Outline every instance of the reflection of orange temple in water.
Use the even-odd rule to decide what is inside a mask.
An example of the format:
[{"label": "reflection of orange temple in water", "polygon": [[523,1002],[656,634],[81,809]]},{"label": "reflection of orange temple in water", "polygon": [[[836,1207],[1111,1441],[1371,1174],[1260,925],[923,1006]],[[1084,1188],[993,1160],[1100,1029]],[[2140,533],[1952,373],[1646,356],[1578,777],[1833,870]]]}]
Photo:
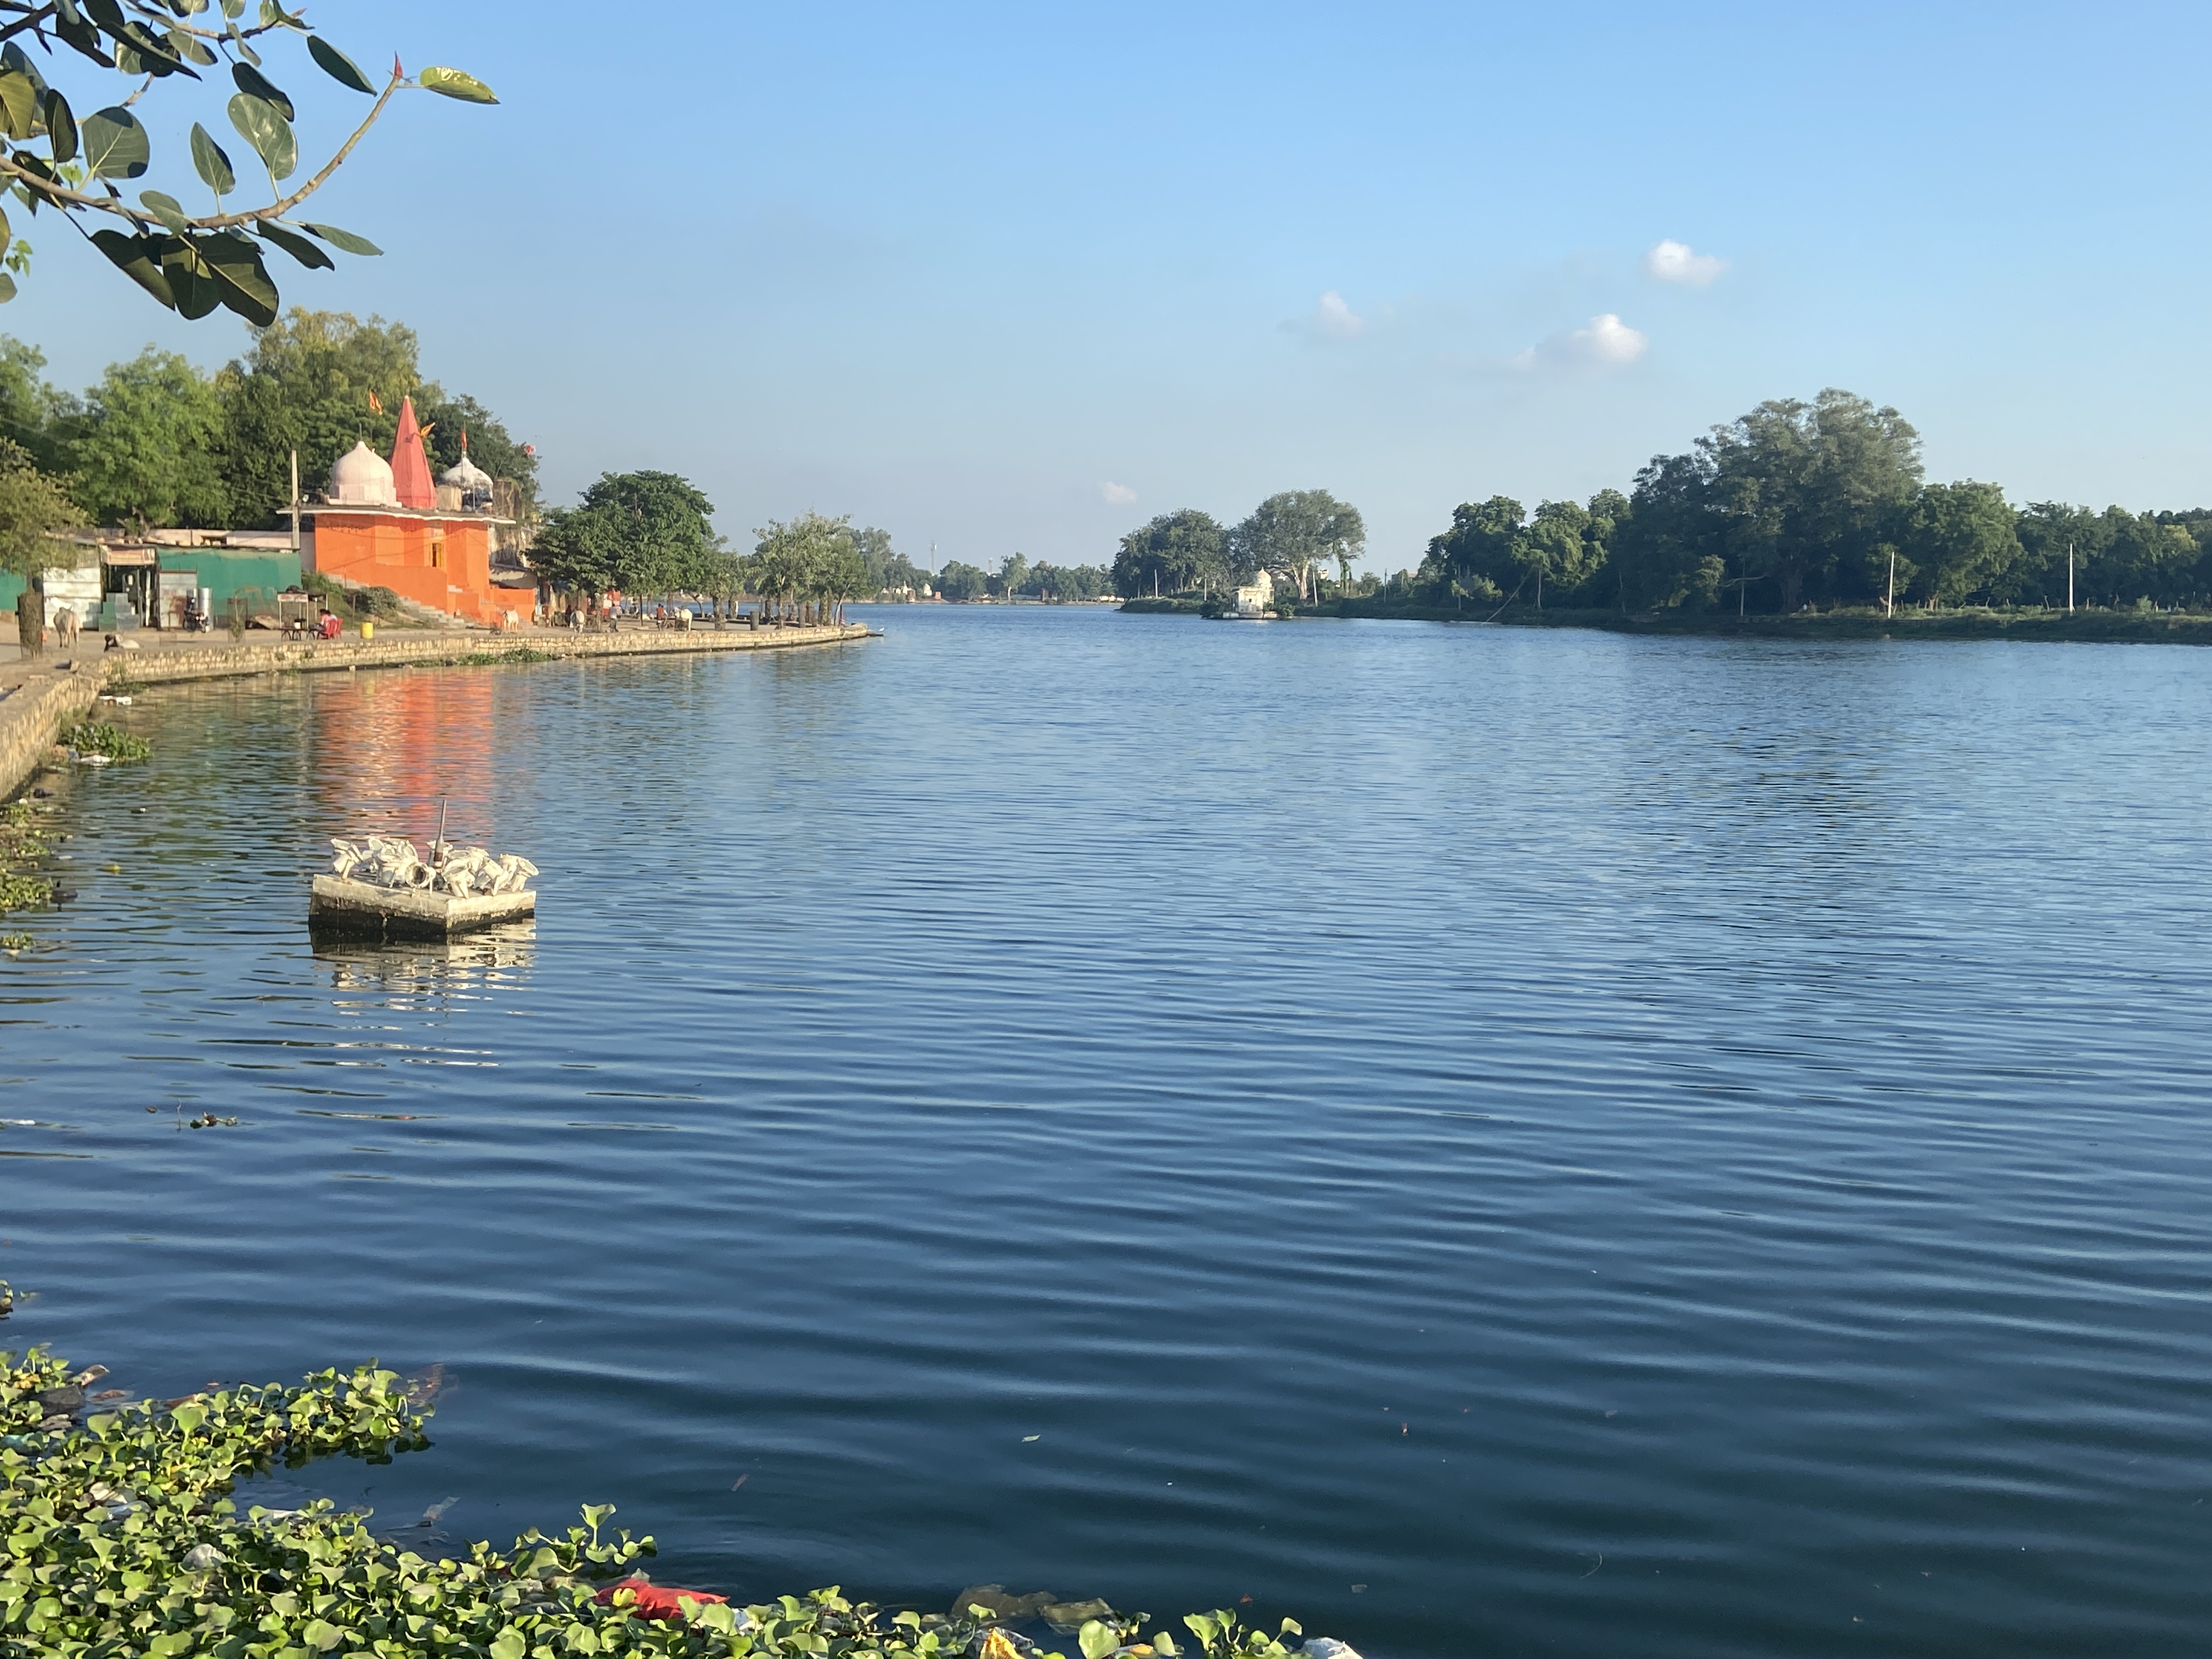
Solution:
[{"label": "reflection of orange temple in water", "polygon": [[495,677],[464,672],[362,674],[315,697],[316,790],[324,802],[331,835],[399,834],[425,847],[435,834],[439,802],[451,799],[450,839],[458,843],[489,840],[495,831],[483,817],[495,714]]},{"label": "reflection of orange temple in water", "polygon": [[389,464],[361,442],[333,465],[326,501],[312,510],[313,535],[305,550],[307,569],[363,586],[385,586],[432,610],[489,625],[512,599],[491,584],[490,558],[496,531],[512,521],[493,518],[489,511],[492,482],[464,455],[460,462],[434,483],[410,398],[404,402]]}]

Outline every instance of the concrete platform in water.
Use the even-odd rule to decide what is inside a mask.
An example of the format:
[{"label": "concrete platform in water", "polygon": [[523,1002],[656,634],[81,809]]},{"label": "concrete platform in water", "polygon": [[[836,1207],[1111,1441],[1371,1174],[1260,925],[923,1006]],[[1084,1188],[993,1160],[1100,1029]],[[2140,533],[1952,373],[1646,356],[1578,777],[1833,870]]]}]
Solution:
[{"label": "concrete platform in water", "polygon": [[528,890],[465,897],[382,886],[328,874],[314,878],[308,914],[309,926],[317,931],[373,937],[447,939],[534,915],[537,893]]}]

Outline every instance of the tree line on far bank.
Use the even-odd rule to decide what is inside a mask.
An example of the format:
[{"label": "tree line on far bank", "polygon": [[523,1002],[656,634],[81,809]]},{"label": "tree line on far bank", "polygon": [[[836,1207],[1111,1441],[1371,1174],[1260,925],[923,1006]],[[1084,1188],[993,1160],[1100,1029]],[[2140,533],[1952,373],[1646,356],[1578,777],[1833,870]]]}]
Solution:
[{"label": "tree line on far bank", "polygon": [[472,462],[503,486],[501,507],[510,516],[530,518],[538,503],[537,459],[482,403],[422,379],[417,336],[403,324],[296,308],[253,335],[246,353],[209,374],[180,354],[149,347],[129,362],[110,364],[97,384],[78,395],[57,389],[44,378],[45,357],[37,347],[0,335],[0,436],[17,444],[37,470],[57,482],[85,522],[125,528],[276,528],[291,501],[290,453],[298,451],[301,495],[310,499],[325,485],[332,463],[360,441],[388,453],[403,398],[412,396],[434,471],[456,464],[465,436]]},{"label": "tree line on far bank", "polygon": [[1342,589],[1352,588],[1351,562],[1364,550],[1364,526],[1358,509],[1321,489],[1281,492],[1266,499],[1239,523],[1225,526],[1203,510],[1187,508],[1161,514],[1122,538],[1110,573],[1113,591],[1124,598],[1167,595],[1200,589],[1210,592],[1249,583],[1262,568],[1291,581],[1302,601],[1317,599],[1329,564],[1335,564]]},{"label": "tree line on far bank", "polygon": [[1896,605],[2064,607],[2070,556],[2075,603],[2106,606],[2193,607],[2212,601],[2212,509],[2138,513],[2041,501],[2015,507],[1995,483],[1926,483],[1918,433],[1896,410],[1831,388],[1813,400],[1773,399],[1699,439],[1686,453],[1657,456],[1637,474],[1629,494],[1605,489],[1586,501],[1543,501],[1532,514],[1504,495],[1460,505],[1416,570],[1401,572],[1382,586],[1382,598],[1428,605],[1540,605],[1630,610],[1715,609],[1771,613]]},{"label": "tree line on far bank", "polygon": [[1108,573],[1101,568],[1031,564],[1018,552],[1006,558],[996,574],[955,560],[936,573],[921,570],[893,550],[889,532],[812,511],[759,529],[750,554],[733,549],[713,529],[713,503],[686,479],[663,471],[605,474],[584,491],[580,506],[548,511],[528,556],[544,581],[559,591],[585,593],[680,594],[726,603],[748,594],[781,602],[839,603],[857,599],[917,599],[938,596],[954,602],[1025,598],[1060,601],[1098,597],[1107,591]]}]

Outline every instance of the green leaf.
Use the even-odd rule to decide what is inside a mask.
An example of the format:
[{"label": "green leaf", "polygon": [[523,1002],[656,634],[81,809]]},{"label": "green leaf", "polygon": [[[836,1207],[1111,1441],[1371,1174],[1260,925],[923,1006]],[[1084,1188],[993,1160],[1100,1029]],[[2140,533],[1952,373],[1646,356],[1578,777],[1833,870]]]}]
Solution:
[{"label": "green leaf", "polygon": [[[93,232],[91,240],[109,259],[167,307],[176,310],[177,303],[168,282],[157,262],[158,242],[149,237],[126,235],[112,228]],[[111,1425],[117,1419],[110,1416],[88,1422],[88,1427],[103,1421]],[[94,1433],[103,1431],[95,1425]]]},{"label": "green leaf", "polygon": [[382,250],[366,239],[332,226],[301,222],[302,228],[344,252],[363,257],[381,256]]},{"label": "green leaf", "polygon": [[16,297],[17,286],[12,276],[0,271],[0,303],[4,303]]},{"label": "green leaf", "polygon": [[228,114],[234,125],[259,155],[274,179],[280,180],[291,175],[297,165],[297,143],[292,128],[275,106],[261,97],[241,92],[229,100]]},{"label": "green leaf", "polygon": [[311,240],[279,224],[266,220],[257,222],[255,228],[258,234],[289,253],[301,264],[309,268],[335,269],[335,262]]},{"label": "green leaf", "polygon": [[1198,1613],[1190,1613],[1184,1616],[1183,1622],[1199,1638],[1202,1645],[1210,1645],[1220,1632],[1221,1627],[1212,1616]]},{"label": "green leaf", "polygon": [[38,91],[42,94],[48,88],[33,60],[23,51],[20,45],[11,40],[0,52],[0,64],[27,76]]},{"label": "green leaf", "polygon": [[10,67],[0,70],[0,125],[9,137],[20,142],[32,137],[39,114],[39,88],[29,76]]},{"label": "green leaf", "polygon": [[55,33],[74,50],[104,68],[114,68],[113,61],[101,50],[100,33],[76,9],[71,0],[56,0],[57,8],[54,22]]},{"label": "green leaf", "polygon": [[376,88],[347,55],[319,36],[309,36],[308,50],[314,61],[332,77],[346,87],[362,93],[374,95]]},{"label": "green leaf", "polygon": [[65,98],[58,89],[49,89],[44,96],[43,118],[51,140],[52,159],[57,162],[67,162],[76,158],[79,145],[79,133],[76,121]]},{"label": "green leaf", "polygon": [[179,57],[205,66],[213,66],[218,60],[216,55],[197,39],[179,28],[170,27],[164,30],[164,36]]},{"label": "green leaf", "polygon": [[191,78],[199,78],[181,58],[176,56],[166,42],[146,27],[135,21],[126,23],[122,39],[142,61],[144,71],[159,77],[181,71]]},{"label": "green leaf", "polygon": [[172,234],[185,235],[188,229],[188,217],[180,204],[173,198],[161,191],[148,191],[141,192],[140,202]]},{"label": "green leaf", "polygon": [[198,246],[222,288],[222,304],[260,328],[272,325],[277,315],[278,294],[262,262],[260,249],[252,240],[234,231],[224,231],[198,240]]},{"label": "green leaf", "polygon": [[490,1644],[489,1651],[493,1659],[523,1659],[527,1649],[526,1639],[520,1633],[510,1628],[503,1632]]},{"label": "green leaf", "polygon": [[188,320],[199,320],[222,307],[224,289],[193,240],[173,236],[164,239],[159,246],[162,273],[168,283],[179,313]]},{"label": "green leaf", "polygon": [[191,129],[191,147],[194,165],[200,177],[219,197],[228,193],[236,188],[235,174],[227,155],[201,125],[196,122]]},{"label": "green leaf", "polygon": [[151,152],[146,131],[130,111],[118,106],[100,110],[82,123],[80,137],[85,165],[92,178],[137,178],[148,169]]},{"label": "green leaf", "polygon": [[1079,1632],[1079,1643],[1085,1659],[1105,1659],[1105,1656],[1114,1653],[1121,1644],[1118,1632],[1114,1628],[1097,1620],[1090,1620],[1082,1624]]},{"label": "green leaf", "polygon": [[1152,1636],[1149,1640],[1156,1653],[1164,1659],[1176,1659],[1179,1651],[1170,1633],[1164,1630]]},{"label": "green leaf", "polygon": [[496,104],[499,100],[486,84],[463,71],[443,66],[433,66],[421,71],[416,77],[419,86],[445,96],[479,104]]},{"label": "green leaf", "polygon": [[296,120],[296,110],[289,96],[253,67],[241,63],[233,64],[234,79],[241,93],[264,100],[277,109],[287,122]]},{"label": "green leaf", "polygon": [[262,61],[259,56],[247,43],[234,20],[226,25],[227,32],[234,50],[248,64],[258,67]]}]

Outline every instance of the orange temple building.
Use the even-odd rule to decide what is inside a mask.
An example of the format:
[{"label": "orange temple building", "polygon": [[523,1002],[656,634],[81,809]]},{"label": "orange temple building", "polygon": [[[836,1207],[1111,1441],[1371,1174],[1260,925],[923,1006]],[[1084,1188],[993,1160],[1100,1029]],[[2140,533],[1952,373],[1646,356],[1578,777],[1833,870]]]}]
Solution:
[{"label": "orange temple building", "polygon": [[306,509],[313,526],[302,550],[307,568],[361,586],[385,586],[422,605],[470,622],[491,625],[514,596],[492,583],[491,558],[498,531],[513,524],[490,514],[492,480],[464,455],[459,464],[434,483],[411,398],[404,400],[389,463],[361,442],[333,465],[325,501]]}]

